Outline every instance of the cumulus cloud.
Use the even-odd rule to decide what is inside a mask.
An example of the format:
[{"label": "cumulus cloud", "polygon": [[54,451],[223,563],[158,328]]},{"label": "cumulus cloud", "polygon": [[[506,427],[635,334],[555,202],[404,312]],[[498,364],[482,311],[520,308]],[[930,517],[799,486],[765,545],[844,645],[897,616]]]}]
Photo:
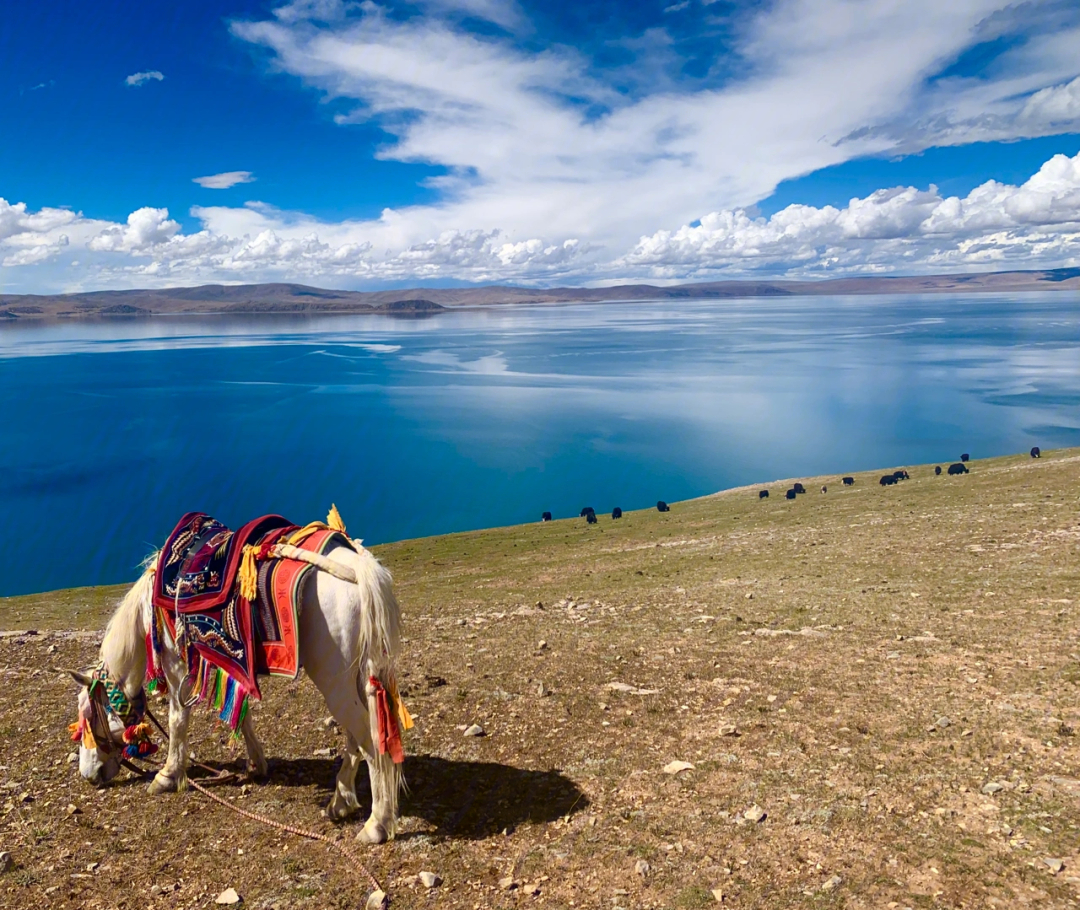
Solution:
[{"label": "cumulus cloud", "polygon": [[206,280],[246,281],[295,280],[359,286],[368,281],[464,280],[474,282],[512,281],[543,284],[640,279],[664,281],[768,275],[814,277],[900,272],[909,274],[999,268],[1030,268],[1080,265],[1080,157],[1054,156],[1020,186],[988,181],[963,197],[942,195],[936,188],[894,187],[851,200],[845,207],[792,205],[764,219],[743,208],[717,210],[688,225],[644,235],[615,257],[582,238],[516,240],[499,230],[444,230],[422,241],[389,248],[373,239],[395,233],[395,212],[385,212],[379,222],[352,221],[328,223],[254,202],[241,209],[222,207],[193,209],[204,229],[185,235],[166,209],[145,207],[132,213],[123,224],[96,221],[64,209],[28,210],[0,199],[0,260],[6,266],[38,266],[48,262],[80,260],[96,281],[111,285],[142,286]]},{"label": "cumulus cloud", "polygon": [[1036,267],[1041,264],[1074,264],[1080,261],[1080,154],[1073,158],[1057,154],[1020,187],[990,181],[974,189],[965,197],[942,197],[935,186],[923,191],[910,186],[879,190],[864,199],[853,198],[845,208],[791,205],[767,219],[752,217],[743,209],[712,212],[700,219],[700,223],[643,237],[630,253],[612,263],[611,269],[665,278],[686,275],[700,277],[729,273],[840,274],[905,270],[913,272],[974,267]]},{"label": "cumulus cloud", "polygon": [[180,224],[169,218],[167,209],[160,208],[142,207],[128,216],[126,225],[112,225],[93,237],[88,244],[89,249],[98,252],[141,252],[157,247],[169,241],[180,231]]},{"label": "cumulus cloud", "polygon": [[166,77],[159,71],[146,71],[132,74],[126,77],[125,82],[129,87],[137,87],[148,81],[162,81]]},{"label": "cumulus cloud", "polygon": [[192,178],[194,182],[205,188],[214,189],[227,189],[239,184],[254,182],[255,178],[251,171],[232,171],[207,176]]}]

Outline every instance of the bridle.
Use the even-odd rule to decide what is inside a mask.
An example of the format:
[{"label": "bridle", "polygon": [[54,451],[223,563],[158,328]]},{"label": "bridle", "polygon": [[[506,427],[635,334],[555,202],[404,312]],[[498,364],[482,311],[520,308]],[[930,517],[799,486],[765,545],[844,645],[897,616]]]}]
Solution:
[{"label": "bridle", "polygon": [[[86,746],[83,724],[85,721],[94,746],[109,759],[119,754],[118,760],[121,765],[140,775],[144,772],[132,764],[130,758],[146,758],[158,748],[150,743],[143,719],[148,714],[161,730],[161,725],[149,711],[144,692],[141,688],[134,698],[128,698],[120,685],[113,680],[102,662],[90,673],[90,683],[86,686],[89,705],[88,715],[80,718],[80,723],[73,725],[73,738],[81,738]],[[123,746],[115,740],[109,718],[110,713],[124,725]]]}]

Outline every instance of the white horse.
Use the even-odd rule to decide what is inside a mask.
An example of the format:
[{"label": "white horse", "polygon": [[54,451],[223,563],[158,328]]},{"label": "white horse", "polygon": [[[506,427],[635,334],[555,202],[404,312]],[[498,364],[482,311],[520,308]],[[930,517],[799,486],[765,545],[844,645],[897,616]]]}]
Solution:
[{"label": "white horse", "polygon": [[[302,666],[324,697],[329,710],[346,732],[346,752],[326,814],[334,820],[343,819],[360,809],[354,786],[361,755],[368,762],[373,809],[358,838],[369,843],[381,843],[394,836],[399,792],[403,784],[401,766],[378,750],[377,691],[368,680],[374,676],[387,691],[392,691],[394,664],[400,645],[400,617],[390,574],[367,550],[340,545],[325,555],[355,573],[355,584],[318,569],[304,583],[298,621],[299,655]],[[156,554],[145,561],[145,572],[123,599],[107,626],[99,660],[110,679],[130,701],[141,699],[146,667],[145,635],[151,621]],[[151,794],[184,789],[188,762],[188,723],[191,708],[182,700],[188,670],[166,628],[163,632],[161,660],[169,691],[169,740],[167,761],[148,787]],[[100,787],[108,783],[119,772],[124,722],[105,705],[108,730],[96,723],[94,747],[80,746],[80,775]],[[251,711],[241,725],[252,772],[262,778],[269,772],[266,757],[254,729]],[[91,717],[90,674],[69,671],[82,687],[79,694],[80,717]]]}]

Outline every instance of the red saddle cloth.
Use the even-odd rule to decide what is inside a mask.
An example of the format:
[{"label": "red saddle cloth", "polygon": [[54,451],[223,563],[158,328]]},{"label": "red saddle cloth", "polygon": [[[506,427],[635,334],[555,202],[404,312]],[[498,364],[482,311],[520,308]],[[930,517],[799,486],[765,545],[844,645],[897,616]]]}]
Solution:
[{"label": "red saddle cloth", "polygon": [[[185,642],[189,669],[201,699],[209,699],[234,729],[242,722],[248,697],[261,698],[256,677],[269,674],[295,678],[300,669],[297,623],[304,581],[315,567],[305,561],[268,557],[269,549],[300,528],[278,515],[263,516],[248,523],[235,532],[206,514],[194,512],[186,514],[169,536],[157,562],[153,603],[156,615],[167,624],[171,637],[176,638],[179,614],[183,625],[181,641]],[[240,591],[239,571],[245,547],[250,545],[256,549],[258,594],[252,603]],[[314,530],[295,545],[322,555],[340,544],[352,545],[340,531]],[[157,620],[148,633],[149,675],[158,675],[160,642],[155,640]]]}]

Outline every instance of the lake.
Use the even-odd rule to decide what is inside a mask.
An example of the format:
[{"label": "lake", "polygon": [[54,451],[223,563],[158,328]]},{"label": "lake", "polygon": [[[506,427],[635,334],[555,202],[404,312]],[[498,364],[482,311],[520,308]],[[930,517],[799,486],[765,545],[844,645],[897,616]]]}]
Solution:
[{"label": "lake", "polygon": [[278,512],[301,524],[324,517],[335,501],[353,533],[371,543],[538,520],[543,510],[568,518],[584,507],[637,509],[773,479],[940,462],[1080,444],[1080,294],[1062,292],[1027,295],[813,297],[602,304],[459,310],[421,319],[366,316],[180,317],[0,327],[0,595],[126,581],[186,510],[205,510],[234,527],[261,513]]}]

